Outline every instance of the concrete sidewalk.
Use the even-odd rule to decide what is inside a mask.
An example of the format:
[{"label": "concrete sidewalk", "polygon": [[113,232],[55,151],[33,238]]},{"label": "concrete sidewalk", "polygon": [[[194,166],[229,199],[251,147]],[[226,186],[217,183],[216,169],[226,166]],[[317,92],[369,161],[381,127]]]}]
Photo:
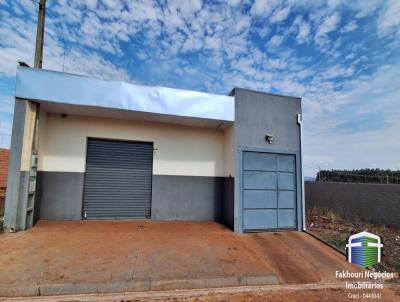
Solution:
[{"label": "concrete sidewalk", "polygon": [[33,228],[24,232],[0,235],[1,262],[0,287],[0,296],[72,294],[82,293],[136,291],[207,288],[246,285],[331,283],[336,281],[335,270],[357,270],[354,266],[346,262],[344,256],[305,233],[292,232],[259,233],[239,235],[216,223],[136,221],[100,221],[54,222],[41,221]]},{"label": "concrete sidewalk", "polygon": [[[179,290],[136,292],[112,293],[101,293],[48,296],[22,297],[12,298],[0,298],[0,302],[55,302],[125,302],[130,301],[151,302],[155,301],[160,302],[182,301],[187,302],[213,302],[218,301],[241,302],[264,302],[268,301],[281,302],[297,301],[318,302],[349,302],[348,293],[350,292],[344,288],[343,284],[300,284],[298,285],[276,285],[248,286]],[[381,297],[380,301],[389,302],[398,302],[399,298],[399,285],[395,284],[385,284],[384,289],[380,290]],[[373,294],[375,290],[364,290],[364,293],[368,293]],[[372,301],[368,299],[358,299],[355,301]]]}]

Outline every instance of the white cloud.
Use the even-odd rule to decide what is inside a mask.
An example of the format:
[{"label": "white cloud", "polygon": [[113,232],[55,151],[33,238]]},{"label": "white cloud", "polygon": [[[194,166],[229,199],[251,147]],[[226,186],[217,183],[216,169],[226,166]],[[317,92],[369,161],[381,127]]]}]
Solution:
[{"label": "white cloud", "polygon": [[[369,71],[382,64],[383,53],[368,52],[369,48],[362,39],[346,42],[347,35],[339,35],[334,42],[330,40],[336,33],[353,30],[362,22],[369,22],[363,29],[365,34],[374,35],[377,31],[380,38],[379,50],[385,49],[387,58],[394,53],[386,50],[388,37],[396,37],[398,26],[392,12],[398,12],[394,1],[370,5],[370,1],[290,1],[290,7],[282,6],[282,1],[251,1],[225,0],[222,6],[214,2],[188,1],[170,1],[161,6],[154,0],[121,1],[69,1],[48,1],[49,13],[46,23],[44,67],[62,71],[64,56],[61,27],[63,23],[67,43],[65,63],[65,71],[112,79],[139,81],[151,84],[226,93],[234,86],[293,95],[302,96],[304,108],[306,161],[310,166],[320,165],[324,168],[343,166],[376,164],[391,167],[398,162],[399,145],[393,139],[399,131],[398,91],[400,75],[393,70],[400,69],[398,62],[368,76]],[[20,59],[32,63],[35,32],[35,6],[28,0],[21,0],[24,5],[14,4],[18,15],[11,18],[6,9],[0,8],[0,76],[9,80],[15,73],[15,60]],[[339,133],[339,128],[350,121],[361,121],[370,115],[375,110],[388,125],[380,129]],[[12,102],[8,101],[6,92],[4,97],[0,95],[0,105],[8,115],[12,110]],[[353,20],[339,28],[342,16],[352,15]],[[316,45],[293,46],[292,41],[296,40],[298,44],[308,43],[314,37]],[[291,15],[297,15],[291,27],[285,24]],[[368,148],[366,157],[351,155],[361,153]],[[146,73],[141,78],[144,69],[151,74],[146,80]],[[251,4],[250,13],[242,8]],[[305,54],[303,48],[311,49],[310,54]],[[374,140],[368,141],[369,136],[374,136]],[[384,137],[380,141],[376,136]],[[386,152],[382,146],[390,150]]]},{"label": "white cloud", "polygon": [[[13,113],[14,107],[14,99],[12,95],[10,95],[0,94],[0,113]],[[6,90],[6,89],[0,86],[0,88]]]},{"label": "white cloud", "polygon": [[328,7],[331,9],[335,9],[344,2],[342,1],[344,0],[328,0],[327,3]]},{"label": "white cloud", "polygon": [[126,22],[136,22],[155,21],[157,18],[157,16],[161,16],[161,11],[157,8],[149,1],[128,1],[127,3],[128,9],[121,12],[121,18]]},{"label": "white cloud", "polygon": [[72,24],[76,24],[81,23],[81,22],[83,18],[83,14],[84,10],[82,5],[81,7],[77,2],[73,1],[59,0],[61,1],[54,2],[54,3],[50,1],[47,2],[47,11],[51,11],[53,13],[59,14],[65,21],[66,19],[68,23]]},{"label": "white cloud", "polygon": [[100,20],[95,13],[88,13],[86,18],[85,18],[83,23],[81,27],[83,34],[88,35],[97,35],[97,34],[100,30],[102,28],[102,24]]},{"label": "white cloud", "polygon": [[[66,58],[65,67],[65,72],[91,76],[111,80],[119,80],[132,81],[132,80],[127,70],[116,66],[112,63],[101,56],[93,52],[88,52],[80,49],[76,49],[69,52]],[[45,57],[44,64],[44,68],[54,70],[61,71],[63,58],[61,53],[54,53],[54,56]]]},{"label": "white cloud", "polygon": [[284,37],[280,35],[275,35],[266,43],[267,47],[271,48],[275,48],[281,45],[284,39]]},{"label": "white cloud", "polygon": [[191,16],[197,12],[202,8],[202,1],[200,0],[187,0],[185,1],[176,1],[176,7],[179,7],[179,10],[186,16]]},{"label": "white cloud", "polygon": [[400,39],[400,1],[394,0],[385,2],[386,5],[379,17],[377,21],[378,29],[378,35],[381,37],[385,37],[391,34],[395,34],[397,37],[397,39]]},{"label": "white cloud", "polygon": [[[24,61],[33,67],[33,61],[36,30],[36,22],[32,13],[29,18],[20,19],[18,18],[0,18],[0,76],[10,79],[15,76],[17,61]],[[112,79],[122,79],[129,80],[131,79],[127,71],[121,68],[116,66],[94,52],[89,52],[79,47],[75,47],[66,51],[66,66],[65,70],[72,73],[85,74]],[[63,60],[63,45],[61,29],[58,24],[54,22],[54,18],[47,16],[46,25],[44,55],[44,68],[56,70],[62,70]],[[1,112],[13,112],[13,96],[1,94],[0,96]],[[83,27],[89,35],[93,33],[97,33],[101,27],[97,17],[91,15],[85,22],[90,19],[90,22],[97,19],[97,22]],[[29,11],[34,5],[29,0],[24,7]],[[66,34],[71,32],[66,27],[65,29]],[[101,45],[106,48],[108,44]]]},{"label": "white cloud", "polygon": [[11,134],[12,124],[8,122],[5,122],[0,120],[0,148],[9,148],[11,143]]},{"label": "white cloud", "polygon": [[209,36],[205,38],[204,42],[205,48],[211,49],[218,50],[220,49],[222,44],[221,42],[221,38],[216,36]]},{"label": "white cloud", "polygon": [[290,78],[284,78],[284,79],[274,83],[274,86],[285,92],[285,94],[297,96],[301,96],[304,95],[305,91],[305,86],[300,83]]},{"label": "white cloud", "polygon": [[270,19],[270,22],[275,23],[281,22],[281,21],[285,20],[288,16],[290,12],[290,8],[291,7],[287,6],[281,9],[275,10]]},{"label": "white cloud", "polygon": [[296,37],[296,41],[300,44],[302,44],[308,41],[309,39],[310,34],[311,30],[310,24],[307,22],[302,21],[298,26],[298,32]]},{"label": "white cloud", "polygon": [[[400,124],[398,123],[382,129],[365,131],[346,134],[338,133],[333,129],[322,134],[314,135],[308,134],[304,139],[306,157],[304,166],[313,167],[306,170],[306,175],[312,175],[316,172],[314,168],[319,166],[323,169],[348,169],[371,168],[376,167],[392,169],[396,168],[395,161],[400,151],[400,147],[398,142],[395,138],[398,133],[400,128]],[[305,130],[306,133],[310,133],[311,128],[315,126],[308,126]]]},{"label": "white cloud", "polygon": [[86,4],[88,8],[88,9],[93,10],[95,10],[97,7],[97,0],[86,0]]},{"label": "white cloud", "polygon": [[0,19],[0,75],[10,77],[15,75],[17,63],[19,61],[23,61],[32,66],[33,65],[34,43],[36,34],[35,25],[33,19],[29,19],[23,20],[19,18],[12,18],[9,16]]},{"label": "white cloud", "polygon": [[[400,142],[397,138],[400,131],[400,92],[398,88],[400,84],[400,70],[397,64],[383,66],[371,75],[358,78],[347,82],[341,90],[336,90],[332,87],[324,90],[320,87],[313,93],[311,87],[306,93],[303,104],[304,109],[305,141],[306,166],[310,167],[307,175],[312,175],[316,167],[346,169],[371,167],[373,163],[381,168],[394,168],[394,163],[400,153]],[[379,120],[386,126],[376,126],[360,131],[352,126],[345,132],[338,130],[341,125],[359,120],[368,120],[371,114],[379,114]]]},{"label": "white cloud", "polygon": [[119,0],[102,0],[102,3],[109,9],[114,9],[120,6],[121,4]]},{"label": "white cloud", "polygon": [[317,28],[317,30],[315,38],[318,39],[328,34],[336,29],[340,21],[340,17],[338,13],[335,13],[335,14],[328,16]]},{"label": "white cloud", "polygon": [[355,0],[353,1],[349,1],[348,4],[355,12],[355,17],[358,18],[363,18],[374,14],[379,10],[386,0],[384,1],[369,1],[359,0]]},{"label": "white cloud", "polygon": [[278,5],[278,1],[273,0],[269,1],[261,0],[255,0],[255,1],[252,6],[250,11],[252,15],[257,16],[266,17],[270,15],[274,8]]},{"label": "white cloud", "polygon": [[28,65],[33,66],[33,51],[34,51],[33,47],[26,47],[28,51],[24,51],[22,47],[22,49],[11,47],[0,48],[0,75],[4,76],[11,77],[15,76],[16,70],[17,64],[18,66],[18,61],[22,61],[27,63]]},{"label": "white cloud", "polygon": [[358,26],[356,22],[354,21],[352,21],[350,22],[343,27],[340,31],[343,33],[345,33],[353,31],[358,28]]},{"label": "white cloud", "polygon": [[242,0],[226,0],[227,4],[234,7],[238,5],[241,1]]},{"label": "white cloud", "polygon": [[321,75],[323,79],[330,79],[340,77],[349,77],[353,75],[355,71],[353,67],[344,67],[337,65],[336,65],[329,68],[324,69],[324,70]]},{"label": "white cloud", "polygon": [[269,70],[274,69],[283,69],[287,67],[287,62],[286,64],[285,60],[278,58],[280,59],[274,59],[270,58],[272,59],[268,59],[266,66]]}]

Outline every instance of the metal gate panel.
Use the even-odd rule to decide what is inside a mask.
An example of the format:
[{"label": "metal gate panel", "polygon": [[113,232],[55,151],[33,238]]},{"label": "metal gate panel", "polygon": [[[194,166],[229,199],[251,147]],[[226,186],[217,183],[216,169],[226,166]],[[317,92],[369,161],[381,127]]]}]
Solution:
[{"label": "metal gate panel", "polygon": [[248,209],[244,211],[244,224],[247,230],[256,230],[271,229],[276,228],[277,222],[277,211],[274,209]]},{"label": "metal gate panel", "polygon": [[295,195],[295,191],[279,191],[278,200],[278,204],[279,208],[295,208],[295,203],[296,199]]},{"label": "metal gate panel", "polygon": [[295,166],[295,157],[292,155],[281,155],[281,154],[277,156],[278,171],[287,172],[294,172]]},{"label": "metal gate panel", "polygon": [[279,209],[278,214],[278,228],[294,228],[295,226],[295,217],[296,213],[295,210],[291,209]]},{"label": "metal gate panel", "polygon": [[280,154],[260,152],[246,151],[243,154],[243,227],[245,231],[288,228],[291,229],[296,228],[296,182],[295,155],[289,154]]},{"label": "metal gate panel", "polygon": [[244,207],[247,208],[276,208],[277,206],[277,192],[272,190],[271,191],[265,190],[245,190],[243,195],[244,201]]},{"label": "metal gate panel", "polygon": [[275,172],[253,171],[244,171],[244,188],[247,189],[274,189],[275,191],[277,185],[276,180],[276,174]]},{"label": "metal gate panel", "polygon": [[148,143],[89,138],[87,144],[86,170],[85,174],[83,204],[83,217],[87,219],[141,219],[150,217],[151,205],[152,168],[153,160],[153,143]]},{"label": "metal gate panel", "polygon": [[295,155],[281,155],[277,155],[278,181],[278,228],[296,228],[296,187],[295,164]]},{"label": "metal gate panel", "polygon": [[276,171],[276,166],[277,164],[275,155],[271,154],[269,156],[265,156],[265,153],[251,152],[245,152],[244,155],[244,166],[245,170],[271,171]]},{"label": "metal gate panel", "polygon": [[277,189],[284,190],[294,190],[295,184],[294,185],[295,180],[294,177],[294,173],[289,173],[285,172],[285,173],[278,172],[278,180],[279,188]]}]

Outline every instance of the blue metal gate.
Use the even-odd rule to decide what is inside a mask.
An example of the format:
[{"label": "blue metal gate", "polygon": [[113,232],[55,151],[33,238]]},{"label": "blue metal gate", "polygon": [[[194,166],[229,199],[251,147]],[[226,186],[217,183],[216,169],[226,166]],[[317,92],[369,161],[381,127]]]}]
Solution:
[{"label": "blue metal gate", "polygon": [[253,231],[271,229],[296,229],[296,223],[297,211],[296,202],[296,170],[295,155],[289,154],[281,154],[245,151],[243,154],[243,190],[242,194],[243,202],[243,227],[244,231]]}]

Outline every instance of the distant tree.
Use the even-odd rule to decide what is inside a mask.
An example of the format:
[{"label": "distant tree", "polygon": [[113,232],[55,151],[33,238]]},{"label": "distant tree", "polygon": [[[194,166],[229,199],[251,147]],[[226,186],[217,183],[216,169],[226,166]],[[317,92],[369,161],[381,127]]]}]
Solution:
[{"label": "distant tree", "polygon": [[361,183],[367,183],[400,184],[400,170],[396,170],[370,169],[360,169],[356,170],[322,170],[317,173],[316,177],[316,181],[344,182]]}]

